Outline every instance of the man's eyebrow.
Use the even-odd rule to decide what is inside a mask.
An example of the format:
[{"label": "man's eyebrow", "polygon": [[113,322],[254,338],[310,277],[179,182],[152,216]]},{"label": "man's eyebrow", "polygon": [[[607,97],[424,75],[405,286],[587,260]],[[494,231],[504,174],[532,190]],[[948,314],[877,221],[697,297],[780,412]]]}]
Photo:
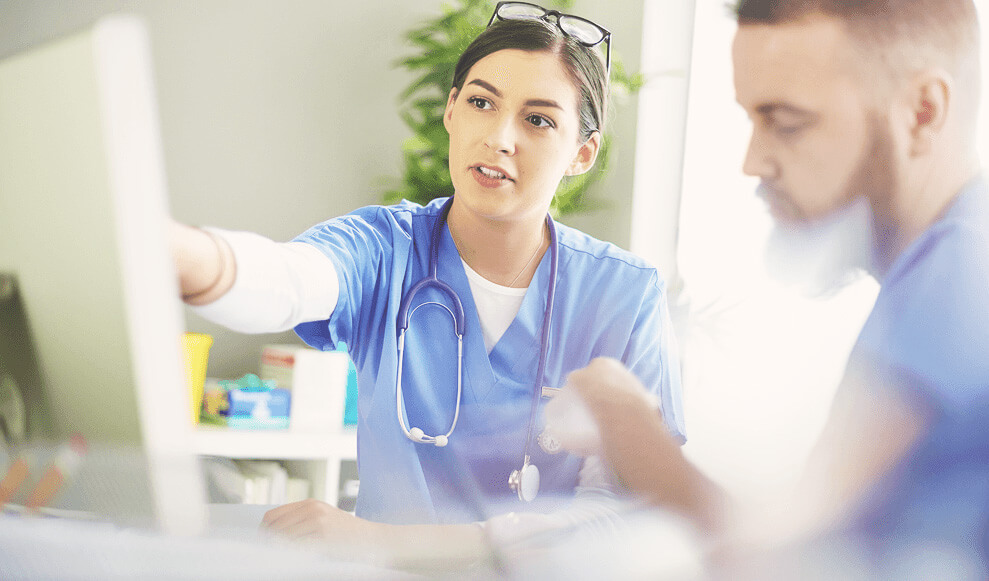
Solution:
[{"label": "man's eyebrow", "polygon": [[756,108],[756,112],[765,117],[777,114],[785,114],[806,117],[816,117],[816,114],[812,112],[785,102],[774,102],[760,105]]},{"label": "man's eyebrow", "polygon": [[[525,102],[527,106],[542,107],[547,107],[559,109],[564,109],[561,105],[555,101],[547,99],[531,99]],[[503,97],[502,93],[495,87],[493,85],[482,79],[473,79],[466,84],[479,86],[490,92],[499,98]]]}]

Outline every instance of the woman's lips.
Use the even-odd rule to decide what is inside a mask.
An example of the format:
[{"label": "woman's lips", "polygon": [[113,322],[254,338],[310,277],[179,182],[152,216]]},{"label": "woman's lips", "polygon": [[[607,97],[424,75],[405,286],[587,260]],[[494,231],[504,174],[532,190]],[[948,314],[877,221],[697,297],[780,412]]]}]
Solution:
[{"label": "woman's lips", "polygon": [[471,167],[471,172],[477,182],[482,186],[491,188],[500,187],[508,183],[513,181],[504,170],[496,167],[481,165]]}]

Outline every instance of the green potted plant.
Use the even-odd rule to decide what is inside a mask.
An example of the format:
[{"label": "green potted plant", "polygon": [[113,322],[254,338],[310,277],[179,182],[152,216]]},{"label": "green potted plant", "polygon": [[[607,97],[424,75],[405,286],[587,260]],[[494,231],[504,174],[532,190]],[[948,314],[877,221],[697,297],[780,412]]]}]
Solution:
[{"label": "green potted plant", "polygon": [[[413,134],[403,144],[404,173],[400,184],[383,195],[386,204],[404,199],[426,205],[432,198],[448,196],[453,193],[448,164],[449,141],[442,118],[456,63],[461,53],[484,28],[494,9],[494,2],[487,0],[456,0],[454,4],[444,6],[442,14],[407,32],[406,39],[415,49],[413,54],[400,60],[398,64],[416,76],[400,97],[402,118]],[[610,141],[606,135],[595,167],[591,172],[563,179],[550,209],[556,217],[589,209],[588,188],[607,171]],[[627,74],[618,55],[612,55],[611,90],[613,98],[620,99],[639,90],[643,82],[642,74]],[[572,0],[557,0],[550,3],[553,8],[566,12],[572,4]]]}]

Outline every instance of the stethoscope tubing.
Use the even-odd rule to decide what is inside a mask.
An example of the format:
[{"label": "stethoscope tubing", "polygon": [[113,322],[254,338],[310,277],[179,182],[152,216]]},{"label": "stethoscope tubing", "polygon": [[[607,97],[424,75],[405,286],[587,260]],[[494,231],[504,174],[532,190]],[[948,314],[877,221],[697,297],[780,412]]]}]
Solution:
[{"label": "stethoscope tubing", "polygon": [[538,405],[541,395],[547,359],[550,346],[550,333],[555,296],[556,279],[558,268],[558,243],[555,225],[552,219],[548,215],[546,221],[550,235],[551,263],[549,289],[541,333],[540,356],[537,368],[536,381],[533,390],[529,421],[523,454],[523,466],[527,465],[530,457],[530,448]]},{"label": "stethoscope tubing", "polygon": [[[414,285],[401,300],[398,316],[398,359],[396,389],[396,406],[397,418],[405,436],[416,443],[427,443],[445,446],[458,421],[462,391],[463,363],[463,337],[465,330],[465,316],[461,300],[454,289],[438,278],[438,248],[443,226],[447,219],[453,198],[451,197],[441,209],[441,215],[434,228],[430,246],[429,275]],[[452,317],[458,344],[457,397],[454,416],[449,429],[442,437],[442,443],[438,442],[439,437],[426,435],[416,428],[409,428],[406,423],[403,411],[404,401],[402,383],[404,364],[404,354],[405,334],[408,328],[413,314],[419,308],[430,303],[444,308]],[[426,288],[434,288],[447,295],[453,303],[453,311],[447,305],[434,301],[426,301],[409,310],[415,295]],[[418,430],[418,435],[413,435],[413,430]]]},{"label": "stethoscope tubing", "polygon": [[[396,410],[399,423],[406,437],[416,443],[425,443],[443,446],[452,434],[458,422],[462,393],[463,357],[463,338],[465,330],[465,316],[461,300],[454,289],[438,278],[438,250],[443,227],[447,222],[453,199],[452,195],[443,205],[432,234],[430,245],[429,275],[412,286],[401,301],[398,314],[398,356],[396,398]],[[457,397],[453,421],[445,436],[431,436],[423,434],[418,428],[408,428],[403,411],[404,403],[402,383],[405,335],[413,314],[418,308],[428,304],[434,304],[444,308],[451,316],[458,342],[458,376]],[[558,263],[558,240],[554,220],[547,214],[546,222],[550,235],[550,249],[551,255],[550,280],[540,339],[540,354],[533,391],[526,437],[523,452],[523,469],[529,464],[531,444],[549,351],[552,314],[554,306]],[[424,302],[411,309],[412,302],[416,294],[428,288],[434,288],[451,298],[453,309],[444,304],[434,301]]]}]

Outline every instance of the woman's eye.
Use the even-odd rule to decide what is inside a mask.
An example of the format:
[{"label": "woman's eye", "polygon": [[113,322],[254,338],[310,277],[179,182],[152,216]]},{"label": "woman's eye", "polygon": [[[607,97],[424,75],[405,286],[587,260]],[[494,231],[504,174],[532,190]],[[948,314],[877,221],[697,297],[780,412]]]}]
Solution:
[{"label": "woman's eye", "polygon": [[492,108],[490,101],[481,97],[473,96],[475,97],[471,97],[466,101],[478,109],[484,110]]},{"label": "woman's eye", "polygon": [[532,114],[527,119],[529,123],[536,127],[554,127],[554,125],[548,118],[538,115]]}]

